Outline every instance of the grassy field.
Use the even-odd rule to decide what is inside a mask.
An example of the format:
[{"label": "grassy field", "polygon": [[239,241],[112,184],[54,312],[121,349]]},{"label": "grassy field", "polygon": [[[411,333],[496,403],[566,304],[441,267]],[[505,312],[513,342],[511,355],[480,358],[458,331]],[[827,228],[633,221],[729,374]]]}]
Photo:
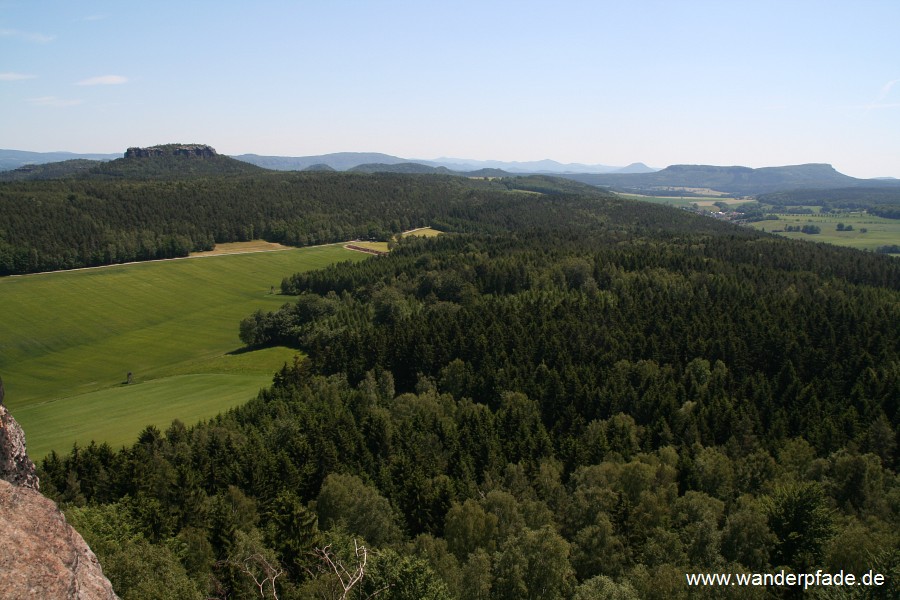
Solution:
[{"label": "grassy field", "polygon": [[[73,442],[86,443],[93,439],[119,444],[130,441],[149,423],[165,426],[176,417],[189,424],[253,397],[283,363],[291,360],[294,352],[282,347],[243,353],[237,333],[239,320],[257,309],[274,310],[289,299],[271,292],[278,289],[282,278],[294,272],[322,267],[340,260],[364,260],[367,255],[335,246],[227,255],[0,278],[0,306],[4,306],[0,335],[0,370],[6,390],[6,404],[27,433],[29,454],[38,459],[52,449],[66,451]],[[129,371],[133,374],[133,384],[124,386]]]},{"label": "grassy field", "polygon": [[28,452],[33,459],[46,455],[51,450],[68,451],[74,441],[84,446],[91,440],[105,441],[116,447],[134,442],[138,433],[150,424],[164,431],[175,418],[190,424],[246,402],[261,388],[271,383],[271,376],[216,374],[182,375],[151,380],[138,385],[123,385],[65,399],[13,409],[17,418],[26,431]]},{"label": "grassy field", "polygon": [[410,236],[435,237],[441,235],[442,232],[428,227],[423,227],[425,228],[414,229],[403,233],[404,236]]},{"label": "grassy field", "polygon": [[[754,228],[777,233],[786,237],[811,241],[825,242],[859,249],[874,250],[880,246],[900,244],[900,220],[882,218],[862,212],[856,213],[800,215],[780,214],[778,220],[769,220],[752,223]],[[796,232],[784,232],[784,227],[789,226],[818,225],[821,229],[821,233],[812,235]],[[853,227],[852,231],[836,231],[839,223]]]}]

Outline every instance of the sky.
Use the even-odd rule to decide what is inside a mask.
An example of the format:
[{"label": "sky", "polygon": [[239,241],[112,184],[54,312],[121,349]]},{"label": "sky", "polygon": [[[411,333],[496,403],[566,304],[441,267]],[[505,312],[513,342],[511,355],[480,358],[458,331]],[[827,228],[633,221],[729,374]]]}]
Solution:
[{"label": "sky", "polygon": [[128,147],[177,142],[209,144],[224,154],[303,156],[339,152],[381,152],[407,158],[431,159],[442,157],[513,161],[541,160],[622,166],[638,161],[658,168],[673,164],[744,165],[748,168],[822,162],[854,177],[900,176],[900,1],[762,0],[668,1],[373,1],[352,0],[131,2],[0,0],[0,149],[119,153]]}]

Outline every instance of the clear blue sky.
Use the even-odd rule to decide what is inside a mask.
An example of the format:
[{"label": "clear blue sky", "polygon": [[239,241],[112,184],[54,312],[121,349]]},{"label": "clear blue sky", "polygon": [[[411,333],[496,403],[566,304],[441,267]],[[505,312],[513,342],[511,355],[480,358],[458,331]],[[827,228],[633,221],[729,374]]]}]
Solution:
[{"label": "clear blue sky", "polygon": [[123,152],[126,147],[179,141],[207,143],[227,154],[249,153],[297,156],[344,151],[378,151],[409,158],[456,157],[505,160],[540,160],[623,165],[638,161],[659,167],[677,163],[764,166],[826,161],[850,176],[900,176],[900,1],[702,1],[467,2],[313,0],[288,2],[168,1],[131,2],[0,0],[0,147],[38,151]]}]

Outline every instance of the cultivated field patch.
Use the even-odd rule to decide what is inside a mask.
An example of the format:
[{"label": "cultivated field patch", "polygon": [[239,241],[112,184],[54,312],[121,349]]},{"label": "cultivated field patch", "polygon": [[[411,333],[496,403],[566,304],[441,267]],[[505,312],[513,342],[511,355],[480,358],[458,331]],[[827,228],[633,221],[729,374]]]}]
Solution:
[{"label": "cultivated field patch", "polygon": [[346,249],[360,252],[375,254],[386,254],[389,250],[387,242],[379,241],[353,241],[344,246]]},{"label": "cultivated field patch", "polygon": [[415,229],[403,232],[403,236],[412,236],[435,237],[440,235],[443,233],[441,231],[427,227]]},{"label": "cultivated field patch", "polygon": [[216,244],[212,251],[194,252],[190,254],[190,257],[196,257],[215,256],[229,254],[238,254],[256,252],[268,252],[294,249],[294,248],[273,242],[269,242],[262,240],[255,240],[244,242],[236,242]]},{"label": "cultivated field patch", "polygon": [[[853,212],[851,213],[826,213],[809,215],[779,214],[777,220],[768,220],[751,223],[754,228],[791,238],[817,242],[825,242],[865,250],[876,250],[879,246],[900,245],[900,220],[883,218],[863,212]],[[806,225],[814,225],[820,227],[820,233],[811,235],[797,231],[787,232],[786,227],[801,228]],[[838,230],[838,224],[843,224],[842,230]]]}]

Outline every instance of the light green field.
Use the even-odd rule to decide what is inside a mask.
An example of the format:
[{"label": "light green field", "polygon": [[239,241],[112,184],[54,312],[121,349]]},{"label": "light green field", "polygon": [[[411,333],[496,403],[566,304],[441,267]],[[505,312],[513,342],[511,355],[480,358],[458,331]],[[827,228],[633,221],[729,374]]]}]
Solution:
[{"label": "light green field", "polygon": [[414,229],[403,233],[403,236],[412,236],[431,237],[435,237],[441,235],[442,233],[441,231],[433,229],[429,227],[423,227],[425,228]]},{"label": "light green field", "polygon": [[[779,219],[756,222],[751,224],[754,228],[795,239],[830,243],[859,249],[874,250],[880,246],[900,244],[900,220],[879,217],[862,212],[835,214],[796,215],[782,214]],[[802,226],[807,224],[819,225],[822,233],[812,235],[796,232],[783,232],[784,226]],[[846,226],[852,225],[853,231],[836,231],[837,223],[842,223]],[[867,230],[864,234],[861,229]]]},{"label": "light green field", "polygon": [[[26,431],[28,451],[32,458],[44,456],[52,449],[67,451],[74,441],[84,446],[91,440],[105,441],[115,447],[132,443],[139,432],[151,424],[164,431],[175,417],[188,425],[246,402],[255,395],[257,390],[271,383],[271,376],[214,374],[181,375],[151,380],[138,385],[123,385],[64,399],[14,409],[15,416]],[[66,443],[60,447],[60,438],[66,438]]]},{"label": "light green field", "polygon": [[[0,371],[6,391],[5,403],[26,431],[30,456],[40,458],[52,449],[67,451],[76,440],[83,445],[92,439],[120,444],[132,440],[149,423],[165,426],[175,417],[187,423],[209,417],[253,397],[283,363],[292,359],[294,352],[284,347],[240,353],[239,321],[257,309],[274,310],[290,299],[270,292],[290,273],[319,268],[340,260],[364,260],[367,255],[334,246],[125,265],[0,279],[0,306],[4,307],[0,328]],[[123,385],[129,372],[133,373],[133,384]]]}]

